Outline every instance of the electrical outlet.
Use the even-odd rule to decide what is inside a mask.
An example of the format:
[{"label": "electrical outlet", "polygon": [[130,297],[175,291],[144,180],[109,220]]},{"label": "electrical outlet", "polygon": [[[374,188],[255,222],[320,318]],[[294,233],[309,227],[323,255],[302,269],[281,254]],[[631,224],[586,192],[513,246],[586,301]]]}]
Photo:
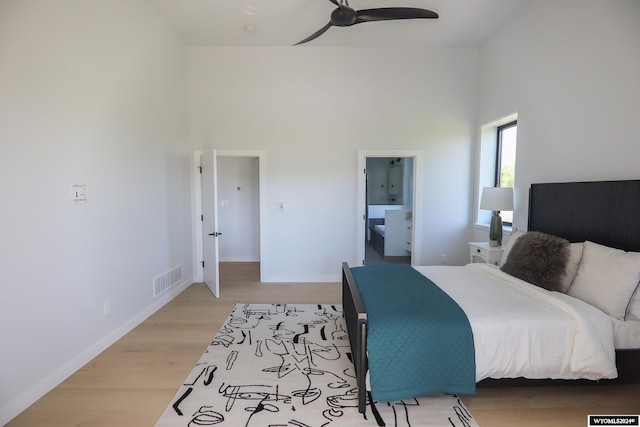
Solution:
[{"label": "electrical outlet", "polygon": [[445,254],[441,254],[440,257],[440,264],[446,264],[447,260],[447,255]]},{"label": "electrical outlet", "polygon": [[111,311],[111,300],[110,298],[106,298],[103,302],[103,314],[104,316],[108,315]]}]

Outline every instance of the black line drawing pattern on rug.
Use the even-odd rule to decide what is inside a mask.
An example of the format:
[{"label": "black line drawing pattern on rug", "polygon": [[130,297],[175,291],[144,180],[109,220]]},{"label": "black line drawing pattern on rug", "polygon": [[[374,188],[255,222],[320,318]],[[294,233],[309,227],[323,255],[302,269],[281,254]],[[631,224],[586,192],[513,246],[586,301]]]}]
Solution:
[{"label": "black line drawing pattern on rug", "polygon": [[[233,410],[240,413],[246,426],[255,425],[273,425],[273,415],[279,413],[293,413],[294,417],[280,420],[285,425],[306,425],[304,421],[295,419],[297,405],[306,406],[325,396],[327,403],[323,405],[321,417],[328,423],[342,415],[341,408],[357,406],[352,389],[354,376],[351,365],[339,372],[333,372],[322,362],[339,360],[350,349],[347,334],[341,320],[342,310],[334,305],[315,306],[313,321],[307,322],[297,321],[300,313],[296,307],[284,304],[264,305],[247,305],[237,306],[212,341],[205,354],[211,354],[219,348],[224,348],[226,357],[221,360],[201,361],[184,383],[185,390],[172,405],[177,414],[189,417],[180,409],[186,400],[194,397],[194,385],[200,380],[208,393],[214,393],[209,387],[215,381],[217,369],[244,371],[242,375],[235,375],[230,378],[246,378],[246,366],[236,366],[240,352],[251,352],[254,372],[250,379],[272,377],[267,383],[253,382],[247,383],[221,382],[215,391],[225,398],[225,406],[217,408],[213,405],[202,406],[192,415],[187,425],[211,425],[223,423]],[[280,392],[279,380],[298,385],[288,394]],[[256,338],[254,332],[262,324],[268,325],[269,336]],[[314,386],[320,376],[331,379],[322,381],[322,387]],[[270,417],[267,424],[259,418],[262,413]],[[260,359],[267,359],[264,365],[260,366]],[[291,376],[297,376],[297,380],[291,381]],[[277,361],[276,366],[268,363],[273,361]],[[345,389],[341,394],[335,392]]]},{"label": "black line drawing pattern on rug", "polygon": [[[378,425],[373,416],[367,417],[357,413],[357,393],[348,337],[340,305],[238,304],[213,339],[201,359],[187,378],[171,403],[173,414],[180,422],[171,424],[191,427],[207,425],[258,427],[326,427],[341,426],[340,420],[347,412],[351,417],[355,415],[367,425]],[[378,411],[385,410],[388,415],[387,425],[399,427],[412,426],[412,409],[421,406],[417,398],[403,402],[377,403]],[[455,426],[466,426],[467,417],[472,418],[461,402],[448,422]]]}]

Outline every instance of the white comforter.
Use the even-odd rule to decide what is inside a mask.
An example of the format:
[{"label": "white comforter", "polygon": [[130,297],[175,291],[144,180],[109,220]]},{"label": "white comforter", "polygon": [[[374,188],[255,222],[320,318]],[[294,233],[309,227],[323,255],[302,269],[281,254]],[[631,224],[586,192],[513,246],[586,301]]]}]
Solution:
[{"label": "white comforter", "polygon": [[614,378],[618,375],[615,364],[614,327],[610,317],[593,306],[559,292],[550,292],[513,277],[488,264],[475,263],[464,267],[440,266],[423,266],[415,268],[429,278],[451,296],[466,313],[473,331],[476,357],[476,381],[486,378],[535,378],[570,379],[582,378],[591,379]]}]

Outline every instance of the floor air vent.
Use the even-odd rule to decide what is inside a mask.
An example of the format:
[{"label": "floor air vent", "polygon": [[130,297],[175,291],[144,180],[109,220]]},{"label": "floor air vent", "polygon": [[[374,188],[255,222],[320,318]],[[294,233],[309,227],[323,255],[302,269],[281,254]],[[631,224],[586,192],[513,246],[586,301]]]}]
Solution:
[{"label": "floor air vent", "polygon": [[181,266],[178,266],[158,276],[153,279],[153,293],[154,297],[158,296],[176,284],[180,281],[182,277],[181,272]]}]

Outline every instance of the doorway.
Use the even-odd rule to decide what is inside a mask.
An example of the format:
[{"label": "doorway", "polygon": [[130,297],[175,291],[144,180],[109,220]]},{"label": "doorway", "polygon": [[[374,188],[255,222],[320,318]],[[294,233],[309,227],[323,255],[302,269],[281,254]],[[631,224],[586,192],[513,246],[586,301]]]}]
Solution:
[{"label": "doorway", "polygon": [[413,157],[366,157],[366,222],[365,265],[392,264],[411,264],[413,217]]},{"label": "doorway", "polygon": [[[197,280],[206,282],[216,297],[219,297],[219,263],[227,261],[244,262],[258,264],[259,278],[263,277],[265,266],[264,252],[265,238],[264,216],[266,212],[265,203],[265,152],[261,150],[195,150],[194,155],[194,211],[195,215],[194,232],[195,276]],[[204,214],[207,195],[202,193],[206,187],[213,193],[214,209],[208,208],[209,223],[217,230],[205,230],[207,221]],[[214,159],[213,175],[209,174],[204,183],[202,169],[200,163],[202,157],[210,157]],[[216,273],[211,275],[209,268],[215,269]],[[205,265],[209,273],[205,274]]]},{"label": "doorway", "polygon": [[357,264],[370,265],[388,263],[403,263],[415,265],[420,261],[420,236],[421,224],[419,217],[421,194],[421,180],[416,178],[421,176],[422,160],[422,152],[414,150],[385,150],[373,151],[363,150],[359,152],[358,205],[358,221]]},{"label": "doorway", "polygon": [[218,228],[225,233],[219,238],[219,262],[226,264],[247,264],[242,270],[254,270],[259,267],[260,257],[260,248],[259,223],[260,219],[259,200],[259,159],[255,157],[219,156],[217,165],[218,179]]}]

